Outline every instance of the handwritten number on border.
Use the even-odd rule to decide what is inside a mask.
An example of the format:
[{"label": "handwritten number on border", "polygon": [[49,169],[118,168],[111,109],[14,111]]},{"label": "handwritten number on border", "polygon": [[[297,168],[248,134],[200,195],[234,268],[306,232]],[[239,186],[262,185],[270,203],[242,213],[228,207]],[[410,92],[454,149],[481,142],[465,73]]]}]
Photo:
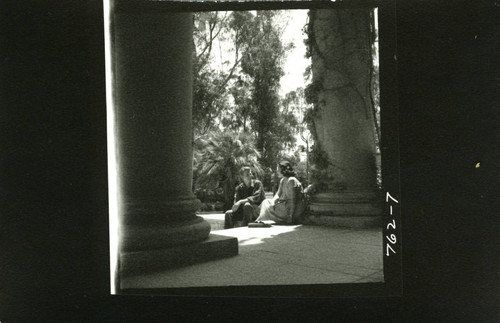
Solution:
[{"label": "handwritten number on border", "polygon": [[396,236],[393,234],[389,235],[391,236],[386,236],[387,239],[391,244],[395,244],[396,242]]},{"label": "handwritten number on border", "polygon": [[[386,242],[386,256],[390,256],[390,251],[392,251],[392,253],[396,254],[396,252],[392,247],[391,245],[395,245],[397,241],[397,238],[395,234],[389,234],[391,235],[386,235],[386,240],[387,238],[388,242]],[[387,192],[386,195],[386,202],[388,203],[399,203],[399,201],[393,197],[391,196],[389,192]],[[387,230],[391,229],[394,230],[396,229],[396,224],[395,219],[391,219],[393,220],[387,224]],[[393,212],[393,205],[391,204],[389,206],[390,215],[392,218]]]},{"label": "handwritten number on border", "polygon": [[394,201],[394,202],[399,203],[398,201],[389,194],[389,192],[387,192],[386,195],[386,201],[387,203],[389,198]]},{"label": "handwritten number on border", "polygon": [[391,250],[394,254],[396,253],[394,249],[389,245],[391,244],[387,244],[386,247],[386,256],[387,256],[391,255],[389,254],[389,250]]}]

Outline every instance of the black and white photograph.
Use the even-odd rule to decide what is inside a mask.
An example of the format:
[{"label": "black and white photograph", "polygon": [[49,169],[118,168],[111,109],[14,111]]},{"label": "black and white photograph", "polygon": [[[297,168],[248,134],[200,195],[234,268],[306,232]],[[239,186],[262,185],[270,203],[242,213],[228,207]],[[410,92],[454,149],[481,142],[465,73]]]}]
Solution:
[{"label": "black and white photograph", "polygon": [[500,3],[496,0],[416,0],[253,0],[1,0],[0,9],[0,322],[238,322],[246,319],[263,322],[500,322],[498,182],[499,173]]},{"label": "black and white photograph", "polygon": [[[146,293],[150,289],[159,292],[174,288],[201,287],[350,284],[384,283],[384,256],[397,258],[400,252],[396,230],[385,237],[383,228],[399,230],[395,215],[389,225],[384,223],[389,201],[391,216],[399,203],[398,191],[384,192],[381,150],[381,110],[379,71],[378,7],[369,6],[350,8],[296,9],[174,12],[157,5],[160,13],[116,6],[110,1],[107,45],[109,183],[110,187],[110,252],[112,293]],[[392,148],[392,156],[397,156],[397,146]]]}]

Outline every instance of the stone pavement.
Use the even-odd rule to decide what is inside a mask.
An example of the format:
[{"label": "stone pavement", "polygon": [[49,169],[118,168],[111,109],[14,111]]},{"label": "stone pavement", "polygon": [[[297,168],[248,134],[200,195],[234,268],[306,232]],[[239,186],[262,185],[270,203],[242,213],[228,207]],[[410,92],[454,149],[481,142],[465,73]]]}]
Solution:
[{"label": "stone pavement", "polygon": [[225,230],[212,231],[212,234],[235,237],[239,239],[239,256],[211,261],[181,268],[129,277],[121,281],[121,288],[165,288],[222,286],[263,285],[320,284],[383,282],[383,270],[382,229],[356,229],[301,225],[287,226],[274,225],[270,228],[253,228],[243,227]]}]

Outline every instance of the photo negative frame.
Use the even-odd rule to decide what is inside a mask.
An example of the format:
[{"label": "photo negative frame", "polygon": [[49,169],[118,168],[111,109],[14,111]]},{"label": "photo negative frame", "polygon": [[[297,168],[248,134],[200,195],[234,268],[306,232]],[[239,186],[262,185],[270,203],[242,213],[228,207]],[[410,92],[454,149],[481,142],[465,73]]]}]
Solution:
[{"label": "photo negative frame", "polygon": [[113,23],[115,15],[121,13],[147,14],[160,12],[171,13],[210,11],[277,10],[304,9],[322,9],[337,10],[359,8],[378,8],[379,33],[380,91],[380,141],[382,186],[379,200],[381,207],[382,247],[380,251],[383,255],[383,282],[371,283],[295,284],[288,285],[284,284],[259,286],[255,285],[170,288],[120,288],[120,280],[117,276],[120,266],[118,251],[122,242],[111,240],[111,276],[111,294],[223,296],[262,297],[321,297],[402,296],[402,288],[402,219],[400,210],[401,200],[399,181],[399,139],[396,73],[397,66],[396,47],[395,5],[393,1],[344,1],[340,2],[318,1],[289,1],[283,2],[267,1],[245,2],[227,1],[220,2],[208,1],[191,2],[175,1],[157,1],[139,0],[135,1],[109,0],[104,5],[105,15],[108,128],[108,136],[110,212],[110,235],[112,240],[120,229],[119,214],[123,209],[119,186],[120,178],[116,163],[120,164],[120,158],[115,148],[117,139],[115,125],[116,119],[115,106],[119,95],[116,89],[116,75],[120,68],[114,61],[115,54],[113,45],[118,26]]}]

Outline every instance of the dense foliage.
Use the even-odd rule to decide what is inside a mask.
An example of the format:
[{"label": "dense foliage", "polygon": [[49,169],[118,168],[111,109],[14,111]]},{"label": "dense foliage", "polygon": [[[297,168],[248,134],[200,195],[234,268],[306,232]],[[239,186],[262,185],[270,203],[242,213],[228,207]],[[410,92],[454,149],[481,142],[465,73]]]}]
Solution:
[{"label": "dense foliage", "polygon": [[252,166],[263,181],[267,189],[272,189],[274,181],[273,173],[280,158],[295,151],[296,136],[299,130],[299,123],[297,119],[299,104],[291,104],[299,96],[295,92],[284,97],[280,96],[280,80],[284,73],[283,66],[286,55],[293,45],[282,43],[282,27],[278,20],[282,13],[278,11],[258,11],[254,13],[246,11],[236,12],[206,12],[194,14],[193,89],[193,120],[195,191],[222,188],[226,205],[237,181],[237,172],[240,167],[246,165]]},{"label": "dense foliage", "polygon": [[260,155],[253,143],[255,138],[245,133],[237,133],[230,131],[224,132],[212,132],[207,138],[198,140],[195,146],[194,161],[194,173],[195,193],[197,188],[218,188],[219,194],[224,202],[224,208],[228,209],[232,206],[235,185],[239,180],[239,170],[244,166],[250,166],[256,176],[261,177],[264,172],[258,161]]}]

